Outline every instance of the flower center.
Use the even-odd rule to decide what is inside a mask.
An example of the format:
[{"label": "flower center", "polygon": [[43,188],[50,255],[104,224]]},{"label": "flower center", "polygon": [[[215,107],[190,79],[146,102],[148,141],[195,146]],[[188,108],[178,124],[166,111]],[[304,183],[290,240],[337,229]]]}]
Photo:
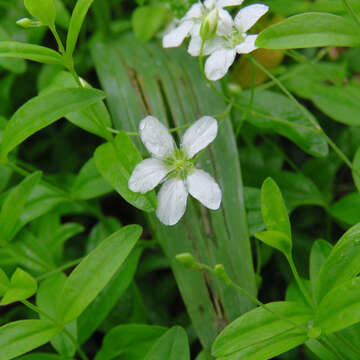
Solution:
[{"label": "flower center", "polygon": [[231,33],[229,35],[225,36],[225,39],[227,40],[229,48],[233,48],[242,43],[245,39],[245,34],[241,33],[236,29]]},{"label": "flower center", "polygon": [[165,164],[171,169],[170,176],[173,176],[179,178],[184,179],[191,173],[194,168],[194,165],[192,161],[188,159],[187,155],[184,151],[180,149],[176,149],[173,154],[172,156],[165,160]]}]

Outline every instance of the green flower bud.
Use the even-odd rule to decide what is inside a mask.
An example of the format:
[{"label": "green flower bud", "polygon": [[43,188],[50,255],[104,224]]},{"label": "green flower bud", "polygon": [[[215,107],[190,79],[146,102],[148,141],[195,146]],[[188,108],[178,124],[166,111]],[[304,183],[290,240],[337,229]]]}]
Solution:
[{"label": "green flower bud", "polygon": [[189,269],[195,270],[199,269],[199,267],[194,257],[189,253],[184,253],[176,255],[176,258],[177,262]]},{"label": "green flower bud", "polygon": [[230,285],[231,285],[232,281],[231,280],[226,272],[226,271],[223,264],[217,264],[214,268],[214,270],[217,276],[225,282],[225,284]]},{"label": "green flower bud", "polygon": [[43,26],[43,25],[40,21],[36,21],[28,18],[22,18],[17,21],[16,24],[24,28],[39,27]]},{"label": "green flower bud", "polygon": [[215,36],[217,28],[219,15],[217,10],[219,9],[215,8],[208,14],[206,16],[201,25],[200,30],[200,35],[203,40],[208,40]]}]

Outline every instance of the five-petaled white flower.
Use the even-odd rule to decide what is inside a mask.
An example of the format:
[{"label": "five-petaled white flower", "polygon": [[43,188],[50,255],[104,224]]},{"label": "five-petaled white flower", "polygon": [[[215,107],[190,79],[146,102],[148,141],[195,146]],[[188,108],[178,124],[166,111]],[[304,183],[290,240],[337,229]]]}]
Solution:
[{"label": "five-petaled white flower", "polygon": [[136,166],[129,180],[129,189],[134,192],[145,193],[154,189],[159,183],[164,182],[158,194],[158,206],[156,214],[160,221],[166,225],[175,225],[181,218],[185,212],[188,194],[190,194],[208,208],[214,210],[220,207],[222,195],[221,189],[214,179],[205,171],[195,168],[193,157],[206,147],[215,139],[218,129],[217,121],[209,116],[202,117],[189,127],[182,138],[180,149],[178,148],[168,130],[159,120],[152,116],[148,116],[140,122],[139,130],[142,142],[153,157],[144,160]]},{"label": "five-petaled white flower", "polygon": [[[208,79],[214,81],[218,80],[225,76],[235,59],[237,53],[242,54],[249,53],[256,49],[255,42],[258,35],[248,35],[246,32],[269,10],[268,6],[261,4],[254,4],[243,8],[239,11],[234,20],[232,18],[225,28],[228,29],[227,33],[223,33],[222,36],[217,36],[205,41],[203,49],[203,55],[210,55],[206,61],[205,66],[205,73]],[[200,36],[193,36],[190,43],[188,51],[193,56],[199,56],[203,40]]]},{"label": "five-petaled white flower", "polygon": [[204,3],[200,2],[194,4],[180,21],[177,26],[168,32],[163,38],[163,47],[167,48],[180,46],[186,37],[191,36],[200,36],[200,29],[202,25],[208,18],[211,13],[216,15],[211,17],[217,22],[214,26],[217,35],[225,35],[228,31],[228,25],[232,18],[228,11],[224,10],[224,7],[236,6],[241,4],[245,0],[205,0]]}]

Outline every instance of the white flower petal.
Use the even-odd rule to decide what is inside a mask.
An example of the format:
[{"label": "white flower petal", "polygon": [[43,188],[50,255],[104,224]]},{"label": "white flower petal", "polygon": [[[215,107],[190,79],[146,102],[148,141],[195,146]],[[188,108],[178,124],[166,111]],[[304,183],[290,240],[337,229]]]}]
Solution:
[{"label": "white flower petal", "polygon": [[248,35],[242,43],[236,46],[236,51],[240,54],[246,54],[251,52],[257,49],[256,45],[255,47],[255,42],[258,35]]},{"label": "white flower petal", "polygon": [[[215,51],[224,47],[225,46],[225,42],[224,38],[216,37],[205,41],[203,52],[204,57],[205,56],[209,55]],[[189,44],[188,51],[190,55],[195,56],[199,56],[200,54],[201,47],[202,43],[202,38],[199,36],[193,36]]]},{"label": "white flower petal", "polygon": [[185,151],[189,158],[191,158],[200,151],[209,145],[215,138],[217,134],[218,129],[218,125],[217,120],[212,117],[208,116],[204,116],[196,121],[195,123],[188,128],[184,135],[182,139],[181,148]]},{"label": "white flower petal", "polygon": [[218,16],[219,16],[217,29],[215,33],[219,36],[224,36],[229,34],[233,31],[234,23],[233,19],[229,12],[223,9],[219,9]]},{"label": "white flower petal", "polygon": [[188,10],[189,11],[185,14],[184,19],[199,19],[203,16],[204,10],[204,6],[200,3],[196,3]]},{"label": "white flower petal", "polygon": [[148,116],[140,122],[139,129],[141,139],[143,143],[152,156],[159,159],[164,159],[171,155],[175,148],[175,144],[173,139],[168,130],[159,120],[152,116]]},{"label": "white flower petal", "polygon": [[214,210],[218,209],[220,207],[222,196],[222,192],[219,186],[215,180],[206,172],[202,170],[196,169],[186,179],[186,183],[189,193],[195,198],[208,208]]},{"label": "white flower petal", "polygon": [[222,7],[237,6],[241,5],[242,4],[244,0],[218,0],[218,6]]},{"label": "white flower petal", "polygon": [[158,207],[156,213],[157,216],[162,223],[169,226],[174,225],[178,222],[185,213],[188,194],[183,180],[174,178],[166,181],[162,186],[157,196],[158,200]]},{"label": "white flower petal", "polygon": [[192,20],[187,20],[183,22],[181,22],[179,26],[173,29],[163,37],[162,43],[164,48],[167,48],[176,47],[180,46],[186,37],[189,36],[194,24]]},{"label": "white flower petal", "polygon": [[225,76],[235,59],[236,53],[236,49],[228,49],[224,48],[226,49],[221,49],[214,52],[207,60],[205,64],[205,71],[206,75],[209,80],[214,81],[218,80]]},{"label": "white flower petal", "polygon": [[161,160],[151,158],[143,161],[138,164],[134,169],[128,183],[129,189],[134,192],[146,193],[147,192],[154,189],[165,177],[169,172],[169,170]]},{"label": "white flower petal", "polygon": [[213,9],[217,4],[217,0],[205,0],[204,2],[204,6],[208,9]]},{"label": "white flower petal", "polygon": [[269,9],[269,7],[263,4],[255,4],[245,7],[239,11],[235,18],[235,25],[238,29],[241,32],[245,32],[251,28]]}]

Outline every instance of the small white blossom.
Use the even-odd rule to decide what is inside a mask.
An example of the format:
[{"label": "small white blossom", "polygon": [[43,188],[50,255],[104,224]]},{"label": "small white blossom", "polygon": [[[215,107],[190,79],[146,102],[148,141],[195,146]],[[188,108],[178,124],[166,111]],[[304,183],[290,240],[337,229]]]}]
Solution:
[{"label": "small white blossom", "polygon": [[211,22],[210,27],[216,29],[216,35],[222,35],[228,32],[228,27],[229,21],[231,22],[232,18],[228,11],[224,10],[225,7],[241,5],[244,0],[206,0],[203,2],[199,1],[198,3],[194,4],[180,21],[178,25],[163,37],[163,47],[168,48],[180,46],[186,37],[191,36],[200,36],[200,30],[202,25],[207,21]]},{"label": "small white blossom", "polygon": [[[235,59],[237,53],[242,54],[246,54],[251,52],[256,49],[255,42],[258,35],[248,35],[247,32],[268,10],[268,6],[261,4],[254,4],[243,8],[239,11],[234,20],[232,18],[230,23],[225,27],[229,30],[221,36],[217,36],[212,39],[205,41],[203,51],[204,56],[210,55],[206,61],[205,66],[205,73],[208,79],[214,81],[218,80],[225,76]],[[190,43],[188,51],[193,56],[199,56],[203,40],[200,36],[193,36]]]},{"label": "small white blossom", "polygon": [[141,140],[152,157],[143,161],[136,166],[129,180],[129,189],[134,192],[144,193],[153,190],[159,183],[164,182],[158,194],[158,206],[156,214],[160,221],[166,225],[175,225],[181,218],[185,212],[188,194],[190,194],[208,208],[214,210],[220,207],[222,196],[221,188],[210,175],[202,170],[195,168],[193,157],[206,147],[215,139],[218,129],[217,121],[209,116],[202,117],[189,127],[182,138],[180,149],[178,148],[168,130],[159,120],[152,116],[148,116],[141,121],[139,128]]}]

